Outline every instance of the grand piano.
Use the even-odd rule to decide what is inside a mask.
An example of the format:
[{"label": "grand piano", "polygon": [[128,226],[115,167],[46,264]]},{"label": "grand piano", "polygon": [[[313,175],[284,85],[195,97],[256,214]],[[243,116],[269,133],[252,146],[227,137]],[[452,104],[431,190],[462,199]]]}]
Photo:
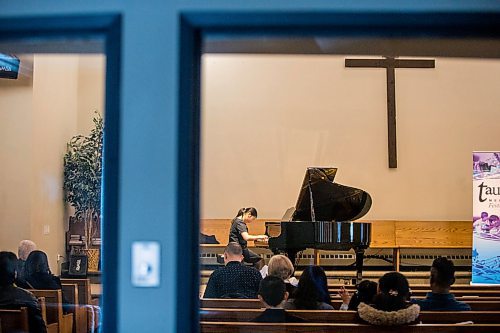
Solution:
[{"label": "grand piano", "polygon": [[286,253],[294,265],[297,253],[308,248],[322,250],[338,250],[345,251],[355,249],[356,259],[357,281],[361,281],[364,251],[370,245],[371,229],[371,223],[351,222],[362,217],[369,211],[372,201],[370,195],[363,190],[334,183],[334,179],[338,168],[329,168],[309,167],[306,172],[295,208],[289,208],[280,222],[265,222],[266,233],[269,237],[268,246],[274,253]]}]

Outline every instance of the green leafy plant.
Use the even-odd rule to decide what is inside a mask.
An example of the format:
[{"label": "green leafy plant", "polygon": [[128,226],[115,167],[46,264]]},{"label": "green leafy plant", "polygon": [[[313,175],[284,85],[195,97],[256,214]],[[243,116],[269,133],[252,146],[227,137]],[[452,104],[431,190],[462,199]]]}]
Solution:
[{"label": "green leafy plant", "polygon": [[85,250],[91,246],[93,237],[97,234],[100,222],[101,208],[102,155],[103,147],[103,121],[101,116],[96,111],[96,115],[93,120],[94,127],[88,136],[78,135],[73,137],[67,144],[67,151],[64,157],[64,182],[63,186],[65,194],[65,199],[75,210],[75,218],[76,222],[83,222],[85,231],[84,240]]}]

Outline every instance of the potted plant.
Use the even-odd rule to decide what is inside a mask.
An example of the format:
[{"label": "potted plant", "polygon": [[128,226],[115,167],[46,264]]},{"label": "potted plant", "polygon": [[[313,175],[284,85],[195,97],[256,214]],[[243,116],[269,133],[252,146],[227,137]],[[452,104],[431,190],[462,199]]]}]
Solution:
[{"label": "potted plant", "polygon": [[83,248],[89,257],[89,270],[97,270],[99,251],[98,249],[91,249],[95,237],[100,235],[101,197],[102,166],[103,138],[103,121],[101,116],[96,111],[96,115],[93,120],[94,127],[88,136],[78,135],[73,137],[67,144],[67,151],[64,157],[64,182],[63,186],[65,195],[65,201],[69,203],[74,209],[74,217],[72,220],[76,223],[82,223],[84,231],[83,240]]}]

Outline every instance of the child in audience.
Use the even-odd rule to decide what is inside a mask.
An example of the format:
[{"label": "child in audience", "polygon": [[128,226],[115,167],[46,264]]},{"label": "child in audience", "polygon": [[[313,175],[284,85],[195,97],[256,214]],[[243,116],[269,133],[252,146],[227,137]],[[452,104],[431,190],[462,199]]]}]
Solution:
[{"label": "child in audience", "polygon": [[283,255],[275,255],[269,260],[268,267],[268,276],[275,276],[280,277],[284,281],[286,286],[286,290],[289,294],[289,297],[293,297],[294,294],[297,288],[294,284],[293,286],[291,279],[295,279],[292,276],[294,272],[294,268],[289,258]]},{"label": "child in audience", "polygon": [[288,297],[284,281],[280,278],[275,276],[268,276],[262,280],[259,287],[258,296],[261,302],[262,302],[266,309],[263,313],[253,320],[255,322],[278,322],[282,323],[289,322],[305,322],[305,320],[299,317],[291,315],[283,308],[284,303],[287,301]]},{"label": "child in audience", "polygon": [[372,305],[361,302],[358,307],[358,314],[360,319],[370,324],[392,326],[399,325],[412,324],[417,322],[420,310],[418,305],[409,303],[410,291],[408,281],[405,276],[397,272],[389,272],[379,279],[378,292],[373,299]]},{"label": "child in audience", "polygon": [[303,272],[299,280],[298,286],[293,299],[290,299],[285,305],[285,309],[325,310],[333,310],[327,285],[327,279],[324,270],[318,266],[308,266]]},{"label": "child in audience", "polygon": [[[25,282],[29,289],[50,290],[62,290],[62,286],[59,277],[53,275],[50,270],[46,253],[36,250],[31,252],[26,260],[25,267]],[[63,307],[63,311],[67,313],[71,304],[66,299],[64,293],[62,293]]]},{"label": "child in audience", "polygon": [[347,290],[343,286],[338,294],[342,297],[343,303],[339,310],[352,310],[356,311],[360,303],[371,304],[375,295],[377,294],[377,283],[369,280],[365,280],[358,284],[356,288],[356,292],[351,296]]}]

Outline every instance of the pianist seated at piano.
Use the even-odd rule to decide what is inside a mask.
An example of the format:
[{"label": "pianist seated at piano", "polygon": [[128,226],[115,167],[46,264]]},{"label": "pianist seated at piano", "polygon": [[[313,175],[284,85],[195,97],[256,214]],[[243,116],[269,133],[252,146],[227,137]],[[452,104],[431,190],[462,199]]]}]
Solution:
[{"label": "pianist seated at piano", "polygon": [[268,237],[267,235],[253,235],[249,234],[248,224],[254,221],[257,217],[257,210],[253,207],[246,208],[241,208],[232,222],[229,234],[229,242],[234,242],[239,244],[243,251],[244,262],[250,263],[260,271],[264,266],[264,260],[259,255],[248,249],[247,245],[248,241],[253,241],[258,240],[267,241]]},{"label": "pianist seated at piano", "polygon": [[332,310],[334,309],[331,304],[330,294],[328,290],[326,274],[320,266],[308,266],[303,272],[299,280],[297,289],[293,297],[286,302],[284,308],[291,310]]}]

